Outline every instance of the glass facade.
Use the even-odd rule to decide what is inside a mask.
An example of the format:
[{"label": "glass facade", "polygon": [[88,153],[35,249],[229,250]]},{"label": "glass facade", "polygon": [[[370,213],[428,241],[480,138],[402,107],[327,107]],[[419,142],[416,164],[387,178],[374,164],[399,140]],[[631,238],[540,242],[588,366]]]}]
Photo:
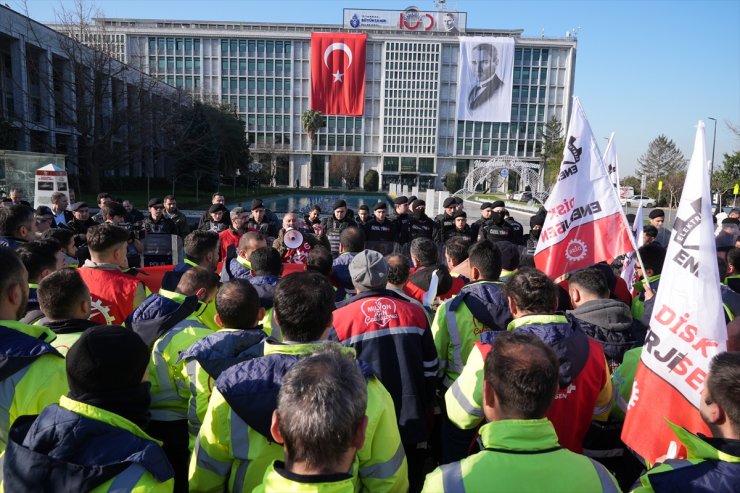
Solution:
[{"label": "glass facade", "polygon": [[[232,106],[244,123],[246,135],[253,151],[276,150],[288,156],[287,174],[281,164],[281,183],[324,186],[337,180],[330,177],[329,164],[333,155],[358,155],[362,161],[361,177],[370,169],[378,170],[384,187],[393,182],[422,187],[441,185],[437,178],[456,169],[458,161],[486,160],[498,156],[512,156],[533,162],[541,161],[541,129],[555,115],[567,126],[572,95],[576,40],[561,38],[525,38],[520,31],[468,30],[467,35],[515,37],[511,123],[458,121],[456,117],[459,44],[457,38],[432,33],[369,31],[367,42],[365,104],[364,116],[328,116],[313,142],[314,162],[308,163],[309,142],[301,124],[301,114],[310,107],[311,32],[337,31],[339,26],[293,24],[207,23],[181,23],[173,21],[137,21],[106,19],[105,30],[126,35],[126,51],[130,57],[139,52],[142,69],[203,101]],[[144,26],[149,35],[138,34]]]}]

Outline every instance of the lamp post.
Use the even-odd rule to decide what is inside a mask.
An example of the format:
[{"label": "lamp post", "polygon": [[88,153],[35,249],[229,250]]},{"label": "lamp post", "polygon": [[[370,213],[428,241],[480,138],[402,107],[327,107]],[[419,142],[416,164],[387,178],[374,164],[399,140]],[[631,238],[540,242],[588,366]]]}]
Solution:
[{"label": "lamp post", "polygon": [[713,147],[712,148],[712,157],[710,167],[710,194],[712,193],[712,189],[711,182],[713,175],[713,171],[715,155],[716,134],[717,122],[716,118],[710,117],[706,117],[709,119],[714,121]]}]

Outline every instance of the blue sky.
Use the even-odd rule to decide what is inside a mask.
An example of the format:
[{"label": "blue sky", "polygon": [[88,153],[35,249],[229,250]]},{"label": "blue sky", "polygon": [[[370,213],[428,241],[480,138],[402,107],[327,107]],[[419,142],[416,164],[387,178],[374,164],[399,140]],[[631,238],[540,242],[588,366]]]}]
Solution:
[{"label": "blue sky", "polygon": [[[715,169],[721,166],[723,154],[740,150],[740,140],[727,128],[725,121],[740,127],[740,0],[617,1],[613,0],[537,1],[447,0],[448,9],[468,12],[468,27],[513,29],[524,28],[524,36],[564,36],[565,32],[579,27],[575,82],[575,95],[579,96],[596,137],[607,137],[615,131],[622,177],[634,173],[639,156],[646,151],[649,141],[662,133],[674,140],[687,158],[691,156],[696,122],[701,119],[707,124],[707,158],[711,160],[713,123],[707,117],[717,118]],[[125,0],[99,0],[95,3],[107,17],[150,18],[305,23],[342,23],[342,9],[346,7],[402,10],[411,3],[424,10],[435,10],[433,0],[382,1],[350,0],[341,1],[275,0],[266,1],[240,0],[177,0],[155,1]],[[45,0],[9,0],[10,6],[41,22],[53,22],[61,4],[71,8],[73,1]],[[599,145],[604,148],[607,141],[602,139]]]}]

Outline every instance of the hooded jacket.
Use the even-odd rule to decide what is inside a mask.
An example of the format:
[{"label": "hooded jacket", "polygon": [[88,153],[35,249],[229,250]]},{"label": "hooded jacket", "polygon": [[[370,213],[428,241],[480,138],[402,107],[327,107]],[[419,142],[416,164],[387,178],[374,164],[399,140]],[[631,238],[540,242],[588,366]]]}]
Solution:
[{"label": "hooded jacket", "polygon": [[136,491],[172,491],[173,471],[161,446],[129,420],[99,408],[63,397],[59,404],[53,404],[44,409],[39,416],[27,417],[18,421],[11,430],[4,470],[4,487],[6,491]]},{"label": "hooded jacket", "polygon": [[222,329],[198,341],[180,354],[178,363],[184,362],[188,377],[191,395],[188,409],[188,418],[189,432],[191,436],[191,448],[202,423],[212,391],[212,386],[222,372],[238,363],[263,355],[263,343],[267,336],[259,327],[247,329]]},{"label": "hooded jacket", "polygon": [[612,371],[621,364],[625,351],[640,346],[644,343],[647,328],[641,323],[633,318],[629,308],[623,302],[610,299],[599,299],[585,302],[575,309],[566,312],[579,320],[581,329],[590,337],[601,344],[610,367]]},{"label": "hooded jacket", "polygon": [[459,294],[439,307],[432,322],[432,332],[439,361],[439,375],[445,388],[449,387],[460,374],[475,343],[479,341],[482,333],[488,331],[504,331],[512,318],[507,301],[502,291],[502,283],[489,281],[479,281],[463,287]]},{"label": "hooded jacket", "polygon": [[[605,420],[611,407],[612,389],[610,377],[603,350],[597,342],[588,338],[580,328],[580,322],[571,316],[553,315],[527,315],[514,320],[508,325],[507,330],[535,335],[554,350],[559,362],[559,388],[554,401],[546,415],[552,422],[557,432],[560,443],[570,450],[581,454],[583,439],[593,419]],[[445,399],[450,420],[460,428],[467,429],[476,427],[482,421],[482,387],[484,360],[495,342],[496,332],[486,332],[481,335],[481,342],[476,343],[476,350],[472,351],[462,373],[445,394]]]},{"label": "hooded jacket", "polygon": [[98,325],[97,323],[88,319],[72,319],[52,321],[45,317],[36,322],[36,324],[45,326],[52,330],[58,337],[50,344],[64,356],[70,348],[79,338],[86,329]]},{"label": "hooded jacket", "polygon": [[[216,382],[191,460],[188,486],[194,491],[230,491],[241,492],[252,491],[259,484],[272,461],[283,459],[283,447],[273,441],[270,431],[271,421],[283,377],[300,359],[316,350],[322,343],[281,344],[268,340],[264,346],[264,356],[236,364],[223,372]],[[377,492],[404,491],[408,488],[407,467],[403,446],[400,441],[392,399],[368,365],[357,361],[368,383],[367,427],[365,444],[357,453],[352,471],[356,488]]]},{"label": "hooded jacket", "polygon": [[200,303],[196,296],[187,296],[161,289],[159,293],[153,294],[146,298],[142,303],[126,320],[125,325],[139,335],[146,344],[151,347],[156,340],[178,323],[184,320],[199,308]]}]

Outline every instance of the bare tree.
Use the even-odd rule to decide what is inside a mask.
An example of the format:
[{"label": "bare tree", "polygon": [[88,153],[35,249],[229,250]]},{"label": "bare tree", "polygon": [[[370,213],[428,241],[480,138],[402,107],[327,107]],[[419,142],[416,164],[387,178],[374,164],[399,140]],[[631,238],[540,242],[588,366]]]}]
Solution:
[{"label": "bare tree", "polygon": [[[123,64],[116,58],[122,50],[122,43],[116,41],[116,37],[106,32],[104,23],[94,23],[94,17],[103,18],[102,12],[91,2],[77,0],[72,4],[62,4],[57,13],[57,33],[50,32],[47,27],[26,18],[23,26],[17,26],[27,35],[26,61],[28,80],[27,86],[13,88],[30,101],[28,114],[14,114],[13,122],[21,131],[31,135],[32,149],[44,152],[59,152],[60,140],[66,132],[69,142],[60,150],[68,155],[68,163],[77,167],[78,173],[88,176],[91,190],[100,190],[102,176],[120,176],[161,173],[165,171],[166,142],[161,138],[162,121],[178,106],[187,100],[173,88]],[[58,145],[54,149],[44,134],[32,131],[40,125],[55,129]],[[52,46],[51,73],[47,73],[46,46]]]}]

